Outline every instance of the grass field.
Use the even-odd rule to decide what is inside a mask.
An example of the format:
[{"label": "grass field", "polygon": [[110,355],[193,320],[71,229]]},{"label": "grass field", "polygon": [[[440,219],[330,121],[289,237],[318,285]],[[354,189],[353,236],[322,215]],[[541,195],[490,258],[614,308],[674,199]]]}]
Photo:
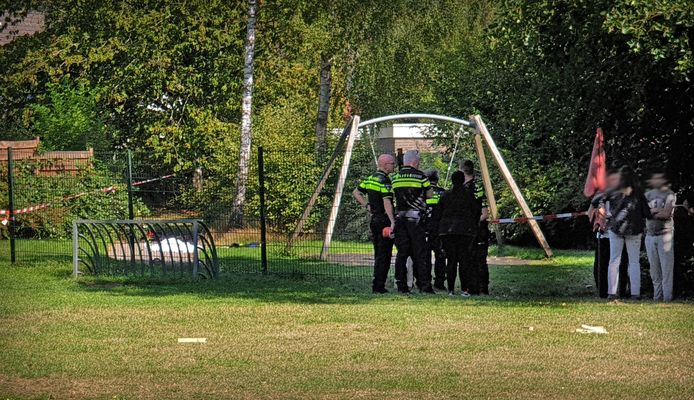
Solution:
[{"label": "grass field", "polygon": [[[560,252],[552,262],[533,260],[527,266],[491,266],[493,296],[470,299],[415,295],[405,297],[394,294],[372,296],[367,279],[336,280],[294,279],[257,275],[227,274],[217,281],[151,280],[117,278],[70,278],[70,264],[63,262],[27,262],[14,266],[0,262],[0,398],[212,399],[217,398],[546,398],[569,399],[602,398],[691,398],[694,391],[694,303],[655,304],[649,301],[607,302],[592,298],[590,256],[582,252]],[[603,335],[575,333],[581,324],[604,325],[610,333]],[[180,337],[206,337],[207,344],[177,344]],[[515,251],[530,260],[538,258],[535,251]]]}]

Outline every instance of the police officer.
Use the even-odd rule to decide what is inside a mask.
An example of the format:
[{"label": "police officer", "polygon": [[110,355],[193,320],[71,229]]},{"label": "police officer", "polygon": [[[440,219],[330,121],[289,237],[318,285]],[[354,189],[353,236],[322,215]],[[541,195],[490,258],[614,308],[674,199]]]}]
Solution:
[{"label": "police officer", "polygon": [[489,294],[488,285],[489,287],[489,273],[487,261],[489,237],[488,220],[488,211],[484,189],[481,180],[475,176],[474,163],[470,160],[465,160],[461,168],[465,178],[464,187],[473,195],[481,210],[474,246],[474,260],[478,276],[478,286],[470,289],[470,294]]},{"label": "police officer", "polygon": [[388,235],[383,234],[384,228],[394,229],[393,198],[391,181],[388,175],[395,170],[396,163],[394,156],[387,154],[381,154],[377,160],[378,166],[377,172],[362,181],[352,193],[361,206],[367,208],[371,215],[370,227],[374,251],[374,276],[372,286],[373,293],[387,293],[388,291],[385,287],[392,256],[393,239]]},{"label": "police officer", "polygon": [[395,265],[396,285],[401,293],[410,293],[406,281],[406,263],[408,257],[412,257],[414,273],[417,279],[416,284],[422,293],[435,293],[431,284],[431,268],[427,269],[426,256],[427,251],[425,223],[427,210],[426,199],[432,196],[431,184],[424,173],[418,169],[420,162],[420,158],[417,150],[409,150],[403,156],[403,166],[393,179],[392,184],[396,206],[395,237],[395,244],[398,251]]},{"label": "police officer", "polygon": [[432,193],[432,197],[426,200],[428,208],[427,231],[427,251],[426,256],[427,268],[431,271],[431,254],[433,251],[434,257],[434,289],[446,290],[444,283],[446,280],[445,270],[446,268],[446,262],[438,232],[438,226],[439,214],[437,211],[439,201],[441,196],[446,191],[442,187],[438,185],[439,180],[438,171],[434,169],[426,171],[426,175],[431,184]]}]

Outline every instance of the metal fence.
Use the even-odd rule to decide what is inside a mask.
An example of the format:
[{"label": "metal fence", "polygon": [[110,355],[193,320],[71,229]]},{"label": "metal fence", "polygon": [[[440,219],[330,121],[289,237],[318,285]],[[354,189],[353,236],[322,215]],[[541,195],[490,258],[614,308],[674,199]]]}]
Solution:
[{"label": "metal fence", "polygon": [[216,244],[220,273],[264,273],[366,278],[371,276],[373,258],[366,211],[357,206],[350,194],[360,179],[373,172],[374,155],[366,142],[355,149],[341,201],[329,252],[321,254],[329,212],[334,198],[338,167],[331,173],[300,233],[289,246],[289,240],[324,169],[324,161],[313,154],[255,148],[249,167],[248,187],[242,214],[232,206],[236,188],[236,170],[207,170],[201,167],[175,168],[152,158],[149,154],[126,151],[103,153],[65,152],[39,153],[9,148],[0,161],[0,260],[15,262],[72,262],[72,223],[77,220],[126,220],[130,219],[163,220],[203,220]]}]

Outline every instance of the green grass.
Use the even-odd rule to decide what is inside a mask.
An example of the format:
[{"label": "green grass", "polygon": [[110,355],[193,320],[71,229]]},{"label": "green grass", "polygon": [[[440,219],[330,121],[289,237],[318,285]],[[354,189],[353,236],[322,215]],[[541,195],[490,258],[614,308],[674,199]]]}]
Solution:
[{"label": "green grass", "polygon": [[[70,278],[70,265],[64,262],[0,264],[0,398],[105,398],[197,399],[236,398],[541,398],[574,399],[599,398],[688,398],[694,392],[694,303],[655,304],[649,301],[610,303],[592,298],[590,259],[586,253],[561,253],[552,261],[532,260],[533,265],[491,267],[493,296],[469,299],[434,296],[369,295],[368,279],[332,280],[279,278],[275,276],[228,274],[216,281],[150,280],[127,278]],[[606,335],[588,335],[574,332],[582,324],[603,325],[610,333]],[[177,344],[179,337],[207,337],[207,344]]]}]

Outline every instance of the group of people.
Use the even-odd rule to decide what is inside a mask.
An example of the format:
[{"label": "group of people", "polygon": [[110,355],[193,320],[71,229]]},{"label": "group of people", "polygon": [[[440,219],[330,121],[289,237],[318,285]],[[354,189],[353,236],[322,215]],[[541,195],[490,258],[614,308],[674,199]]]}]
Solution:
[{"label": "group of people", "polygon": [[[487,224],[488,215],[484,190],[476,175],[472,161],[465,161],[459,171],[455,171],[451,176],[452,188],[446,191],[438,185],[438,173],[434,169],[426,172],[419,170],[420,157],[416,149],[403,153],[402,165],[396,173],[398,164],[394,156],[385,153],[377,158],[378,170],[372,175],[363,180],[352,193],[355,199],[370,212],[370,227],[374,249],[374,275],[372,289],[374,293],[387,293],[386,282],[391,262],[393,244],[397,249],[395,268],[395,284],[400,293],[410,293],[415,285],[421,293],[433,294],[435,289],[448,291],[451,296],[456,295],[456,280],[459,279],[461,296],[488,294],[489,278],[487,258],[489,232]],[[408,279],[408,260],[410,262],[413,279]],[[434,276],[432,284],[432,253],[434,257],[433,268]]]},{"label": "group of people", "polygon": [[[641,285],[640,253],[643,233],[653,286],[653,300],[671,301],[673,296],[674,260],[674,229],[673,214],[676,202],[676,197],[663,173],[654,173],[648,181],[651,190],[644,193],[633,170],[628,167],[623,167],[617,171],[610,172],[607,177],[607,189],[593,198],[589,212],[597,239],[594,274],[599,295],[611,299],[617,298],[620,291],[625,291],[628,283],[631,299],[640,299]],[[625,263],[628,268],[619,268]],[[625,256],[627,261],[623,262]]]}]

